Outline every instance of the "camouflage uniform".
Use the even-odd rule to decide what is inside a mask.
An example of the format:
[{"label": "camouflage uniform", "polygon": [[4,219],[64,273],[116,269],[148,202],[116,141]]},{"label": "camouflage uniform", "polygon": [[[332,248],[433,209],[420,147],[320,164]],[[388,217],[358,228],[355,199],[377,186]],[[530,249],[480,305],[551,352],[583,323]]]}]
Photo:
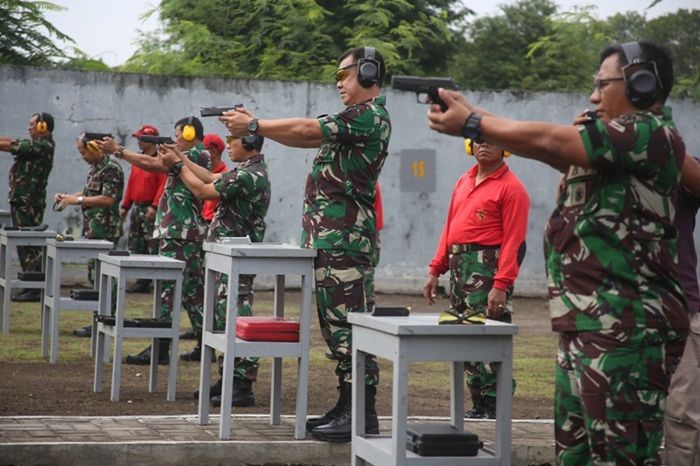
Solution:
[{"label": "camouflage uniform", "polygon": [[[36,226],[42,224],[46,201],[46,187],[53,163],[55,145],[52,135],[40,138],[17,140],[10,146],[10,153],[15,156],[15,161],[10,169],[9,178],[9,200],[13,226]],[[42,249],[38,247],[18,247],[18,254],[23,271],[40,271],[42,267]]]},{"label": "camouflage uniform", "polygon": [[[121,201],[124,185],[124,175],[121,166],[109,155],[105,154],[97,163],[91,166],[82,194],[86,197],[105,195],[114,199],[114,203],[109,207],[93,207],[81,206],[83,219],[83,236],[88,239],[102,239],[110,241],[116,245],[121,234],[121,220],[119,214],[119,205]],[[94,284],[94,276],[95,260],[88,260],[88,280]]]},{"label": "camouflage uniform", "polygon": [[[347,323],[347,312],[365,312],[364,269],[371,264],[376,240],[376,232],[374,202],[376,182],[386,157],[391,127],[384,96],[378,96],[370,101],[349,107],[340,113],[319,118],[322,134],[322,143],[306,183],[303,220],[302,246],[319,249],[315,263],[315,280],[317,308],[321,331],[333,359],[337,361],[336,374],[346,382],[351,382],[351,327]],[[368,358],[365,384],[372,385],[378,384],[378,370],[375,358]]]},{"label": "camouflage uniform", "polygon": [[599,121],[577,126],[592,168],[571,167],[545,233],[545,253],[548,275],[549,300],[553,330],[560,333],[556,378],[555,411],[555,430],[558,461],[564,464],[659,464],[658,454],[663,434],[662,423],[669,380],[682,353],[688,325],[684,296],[677,280],[676,235],[672,222],[685,147],[670,118],[670,110],[666,109],[663,117],[646,112],[625,115],[609,123]]},{"label": "camouflage uniform", "polygon": [[[451,308],[463,314],[467,309],[487,313],[488,295],[493,287],[495,277],[498,267],[499,247],[486,247],[480,250],[453,254],[449,255],[451,295]],[[465,372],[467,376],[467,384],[474,400],[484,396],[496,397],[496,376],[500,363],[465,362]],[[495,319],[503,322],[512,323],[512,311],[511,300],[513,292],[513,285],[509,285],[506,293],[505,310]],[[514,392],[516,385],[515,378],[512,382]]]},{"label": "camouflage uniform", "polygon": [[158,250],[157,244],[153,239],[154,221],[146,218],[147,213],[152,204],[149,203],[135,203],[131,206],[130,213],[130,226],[128,236],[128,248],[131,253],[138,254],[157,254]]},{"label": "camouflage uniform", "polygon": [[[163,194],[160,200],[155,220],[154,239],[159,239],[159,255],[184,261],[182,304],[188,314],[194,333],[201,336],[204,274],[202,270],[204,266],[202,244],[206,228],[200,213],[202,203],[189,190],[177,173],[171,170],[168,175]],[[164,281],[162,288],[160,318],[171,319],[173,305],[174,281]],[[201,143],[186,152],[189,159],[208,170],[211,168],[210,156]]]},{"label": "camouflage uniform", "polygon": [[[263,242],[266,226],[265,219],[270,203],[270,186],[267,168],[263,155],[259,154],[241,163],[233,170],[222,174],[221,178],[213,184],[221,198],[210,226],[207,241],[214,241],[223,237],[240,237],[249,236],[252,242]],[[217,301],[215,305],[215,317],[214,326],[216,330],[223,330],[226,322],[227,274],[217,274]],[[238,315],[247,316],[252,315],[253,294],[252,290],[254,275],[239,275]],[[252,381],[256,379],[258,368],[257,358],[236,358],[235,377],[248,379]]]}]

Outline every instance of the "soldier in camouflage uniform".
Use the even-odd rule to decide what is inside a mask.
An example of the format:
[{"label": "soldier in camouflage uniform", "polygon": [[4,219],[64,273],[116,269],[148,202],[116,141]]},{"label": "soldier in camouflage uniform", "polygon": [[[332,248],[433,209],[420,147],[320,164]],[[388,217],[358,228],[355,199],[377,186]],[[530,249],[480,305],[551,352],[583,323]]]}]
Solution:
[{"label": "soldier in camouflage uniform", "polygon": [[[318,249],[315,267],[317,309],[322,334],[337,365],[335,372],[339,380],[340,396],[337,405],[324,416],[306,423],[315,438],[326,441],[349,441],[351,429],[351,355],[352,333],[347,321],[348,312],[366,312],[366,299],[363,281],[365,268],[371,265],[376,241],[376,229],[374,203],[376,182],[386,157],[391,128],[385,97],[380,95],[380,87],[385,71],[382,56],[370,47],[350,49],[338,58],[339,67],[335,75],[340,96],[346,109],[339,113],[314,119],[257,120],[245,109],[228,113],[221,117],[233,135],[260,134],[287,145],[297,147],[320,147],[307,180],[304,204],[302,246]],[[375,401],[378,370],[375,358],[368,358],[366,380],[356,382],[366,384],[366,432],[378,432]]]},{"label": "soldier in camouflage uniform", "polygon": [[663,432],[662,424],[669,381],[681,355],[688,328],[685,300],[678,279],[675,228],[672,224],[682,168],[684,184],[700,189],[700,169],[695,161],[685,155],[685,146],[664,103],[673,86],[673,70],[670,54],[659,46],[645,41],[607,47],[603,52],[590,101],[596,106],[594,119],[584,112],[573,126],[515,121],[483,113],[456,92],[441,90],[439,95],[449,107],[444,113],[437,104],[430,107],[430,127],[441,132],[491,140],[518,154],[543,161],[567,174],[557,204],[545,231],[545,252],[553,330],[559,332],[555,401],[555,433],[558,464],[657,465]]},{"label": "soldier in camouflage uniform", "polygon": [[[9,174],[9,199],[11,215],[14,226],[21,227],[36,226],[42,224],[46,201],[46,187],[53,163],[55,145],[52,135],[54,120],[50,114],[41,112],[31,116],[28,127],[29,139],[15,139],[8,137],[0,137],[0,151],[10,152],[15,158]],[[42,265],[42,253],[40,247],[18,247],[18,254],[23,271],[41,271]],[[17,301],[40,301],[40,289],[28,289],[16,295],[13,299]]]},{"label": "soldier in camouflage uniform", "polygon": [[[159,159],[127,150],[110,138],[101,143],[105,150],[112,151],[119,157],[148,171],[158,171],[167,172],[167,179],[163,194],[160,199],[155,221],[154,238],[159,240],[159,255],[185,261],[183,282],[182,303],[196,335],[201,338],[203,292],[204,281],[202,244],[206,228],[200,213],[201,209],[201,201],[194,196],[181,180],[177,171],[164,167]],[[193,116],[178,120],[175,125],[175,144],[172,148],[182,151],[196,164],[210,171],[210,158],[202,143],[203,127],[200,120]],[[160,318],[170,320],[173,308],[174,282],[165,281],[162,288]],[[150,363],[151,351],[150,346],[139,354],[126,356],[126,364],[146,365]],[[170,343],[167,339],[161,339],[159,351],[159,364],[168,364]]]},{"label": "soldier in camouflage uniform", "polygon": [[[157,254],[157,243],[153,238],[154,222],[158,204],[159,198],[166,179],[166,174],[159,172],[149,172],[134,165],[130,171],[124,196],[120,209],[120,215],[123,222],[130,211],[130,221],[128,235],[128,250],[134,254]],[[143,125],[131,135],[137,139],[137,143],[141,153],[156,158],[156,148],[154,144],[139,140],[141,135],[154,136],[159,136],[158,129],[150,125]],[[150,291],[151,279],[140,279],[126,291],[131,293],[146,292]]]},{"label": "soldier in camouflage uniform", "polygon": [[[212,173],[170,150],[162,150],[158,153],[166,167],[181,166],[180,177],[189,189],[201,200],[217,200],[218,205],[211,223],[206,240],[212,242],[225,237],[249,237],[252,242],[263,242],[266,226],[265,219],[270,203],[270,184],[264,156],[260,151],[264,141],[263,136],[250,136],[243,138],[229,137],[228,143],[231,160],[239,165],[231,171],[222,173]],[[252,385],[256,378],[258,369],[257,358],[236,358],[234,373],[232,405],[240,407],[254,406],[255,402]],[[253,275],[241,275],[239,278],[237,314],[243,316],[252,315],[253,290]],[[215,330],[224,330],[226,321],[227,279],[226,274],[217,274],[217,295],[214,324]],[[218,407],[221,402],[222,379],[210,389],[211,404]],[[201,338],[195,350],[201,358]],[[195,391],[195,398],[199,398],[199,392]],[[222,373],[221,363],[218,371]]]},{"label": "soldier in camouflage uniform", "polygon": [[[454,189],[445,224],[435,255],[430,264],[428,278],[422,291],[429,304],[434,304],[438,286],[438,277],[449,270],[451,287],[451,311],[463,315],[474,312],[502,322],[511,322],[512,309],[510,301],[522,258],[519,254],[525,243],[530,202],[526,189],[504,161],[504,156],[510,155],[497,146],[488,143],[474,144],[470,142],[466,146],[468,155],[475,156],[477,163],[459,179]],[[496,418],[496,374],[501,363],[470,362],[465,364],[467,382],[472,398],[473,408],[465,414],[469,418]]]},{"label": "soldier in camouflage uniform", "polygon": [[[116,245],[121,235],[121,219],[119,215],[119,204],[121,200],[124,186],[124,175],[121,166],[109,155],[104,153],[94,141],[88,141],[82,135],[76,141],[76,147],[85,162],[90,165],[85,186],[82,191],[73,194],[59,193],[54,195],[58,210],[62,210],[69,205],[77,205],[81,207],[83,220],[82,235],[88,239],[101,239],[111,241]],[[73,330],[74,335],[81,337],[91,337],[92,325]],[[95,260],[88,260],[88,279],[90,283],[94,283]],[[112,288],[112,312],[114,312],[116,301],[116,287]]]}]

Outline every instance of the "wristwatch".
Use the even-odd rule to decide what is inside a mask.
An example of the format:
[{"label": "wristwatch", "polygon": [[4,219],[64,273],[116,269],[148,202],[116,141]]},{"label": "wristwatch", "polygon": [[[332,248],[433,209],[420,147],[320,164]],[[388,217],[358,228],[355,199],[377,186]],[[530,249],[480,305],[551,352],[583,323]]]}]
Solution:
[{"label": "wristwatch", "polygon": [[481,118],[482,118],[480,114],[473,112],[467,117],[464,125],[462,129],[462,134],[463,138],[472,140],[477,143],[481,143],[481,134],[480,130]]},{"label": "wristwatch", "polygon": [[251,135],[257,135],[258,129],[259,129],[258,120],[257,118],[254,118],[249,121],[248,126],[248,130]]},{"label": "wristwatch", "polygon": [[178,174],[180,173],[184,165],[184,162],[180,160],[181,161],[179,161],[172,165],[171,170],[173,173]]},{"label": "wristwatch", "polygon": [[80,195],[82,196],[78,196],[78,200],[77,198],[78,204],[82,206],[84,201],[84,196]]},{"label": "wristwatch", "polygon": [[114,153],[114,154],[118,159],[122,159],[123,157],[123,152],[125,149],[125,147],[123,146],[118,146],[117,150]]}]

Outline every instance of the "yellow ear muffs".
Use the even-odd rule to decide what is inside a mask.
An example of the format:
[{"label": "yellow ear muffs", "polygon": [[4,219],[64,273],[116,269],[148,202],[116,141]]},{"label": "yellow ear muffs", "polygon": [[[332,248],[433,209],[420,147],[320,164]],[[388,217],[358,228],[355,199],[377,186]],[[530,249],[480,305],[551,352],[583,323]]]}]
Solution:
[{"label": "yellow ear muffs", "polygon": [[512,154],[511,152],[504,150],[503,151],[503,157],[506,158],[510,157]]},{"label": "yellow ear muffs", "polygon": [[90,140],[86,143],[86,147],[88,151],[94,154],[98,154],[100,151],[100,149],[95,140]]},{"label": "yellow ear muffs", "polygon": [[466,154],[470,156],[473,156],[473,143],[471,139],[470,138],[466,138],[465,140],[464,138],[464,146]]},{"label": "yellow ear muffs", "polygon": [[486,315],[483,311],[476,311],[468,307],[463,314],[454,309],[447,310],[440,313],[438,320],[438,325],[451,325],[460,324],[481,325],[485,324]]},{"label": "yellow ear muffs", "polygon": [[192,116],[188,118],[187,123],[183,126],[181,134],[183,139],[188,142],[193,141],[196,136],[196,130],[192,124]]},{"label": "yellow ear muffs", "polygon": [[41,120],[38,120],[36,124],[36,130],[40,133],[45,133],[48,131],[48,127],[47,123]]}]

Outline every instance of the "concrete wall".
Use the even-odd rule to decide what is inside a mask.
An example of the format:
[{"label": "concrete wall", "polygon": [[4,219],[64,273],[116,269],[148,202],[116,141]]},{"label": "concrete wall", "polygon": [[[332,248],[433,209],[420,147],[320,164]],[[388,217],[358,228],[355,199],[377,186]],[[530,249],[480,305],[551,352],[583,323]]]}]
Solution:
[{"label": "concrete wall", "polygon": [[[335,86],[328,84],[251,80],[209,79],[92,72],[80,72],[6,66],[0,66],[0,135],[26,137],[27,120],[33,112],[47,111],[56,119],[55,137],[57,146],[54,169],[49,180],[48,193],[77,191],[82,188],[88,169],[75,149],[74,140],[81,131],[111,132],[132,149],[137,147],[130,133],[143,123],[155,124],[163,134],[171,134],[174,121],[199,111],[200,106],[244,104],[260,118],[310,117],[342,110]],[[461,139],[443,136],[429,130],[426,123],[427,107],[416,103],[414,95],[386,89],[393,127],[389,156],[380,177],[384,202],[385,228],[382,232],[381,262],[376,274],[379,290],[415,291],[421,288],[442,227],[454,182],[474,163],[465,156]],[[299,239],[304,185],[315,151],[290,148],[268,141],[264,149],[270,169],[272,196],[266,240],[297,243]],[[528,233],[528,253],[521,270],[517,290],[522,293],[537,293],[544,290],[544,268],[542,246],[542,230],[553,208],[558,173],[543,164],[512,156],[507,162],[528,188],[532,203]],[[588,106],[587,95],[550,93],[466,92],[470,100],[495,113],[519,119],[534,119],[559,123],[571,121],[574,115]],[[675,118],[691,153],[700,154],[700,104],[689,101],[672,102]],[[428,160],[431,150],[436,153],[434,171],[430,165],[423,177],[410,183],[411,170],[404,161],[408,150],[424,151]],[[59,230],[78,223],[79,213],[75,207],[58,214],[48,209],[44,222]],[[215,119],[203,119],[206,132],[225,134],[223,126]],[[0,176],[6,177],[13,157],[0,154]],[[0,182],[0,208],[7,209],[7,182]],[[423,191],[405,191],[416,183],[428,187]],[[434,191],[429,188],[428,179],[436,180]],[[121,162],[127,174],[130,166]]]}]

